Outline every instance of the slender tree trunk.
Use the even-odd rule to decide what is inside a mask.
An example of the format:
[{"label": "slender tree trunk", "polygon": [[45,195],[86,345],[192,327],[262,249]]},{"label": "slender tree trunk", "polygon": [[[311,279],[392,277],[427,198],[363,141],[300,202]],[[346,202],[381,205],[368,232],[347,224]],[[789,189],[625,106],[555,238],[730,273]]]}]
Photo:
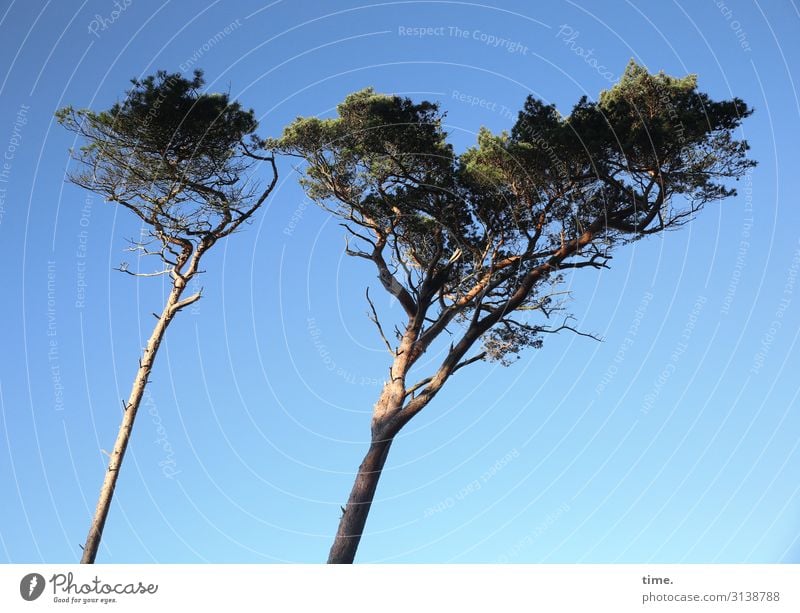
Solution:
[{"label": "slender tree trunk", "polygon": [[377,440],[373,439],[360,467],[348,501],[339,524],[338,530],[328,558],[328,564],[352,564],[359,544],[382,471],[393,439],[393,436]]},{"label": "slender tree trunk", "polygon": [[155,357],[169,324],[177,312],[190,300],[199,298],[199,293],[181,303],[180,299],[189,277],[175,281],[166,304],[140,359],[139,366],[128,401],[124,408],[123,417],[101,489],[96,509],[84,547],[81,563],[86,564],[94,563],[99,547],[120,470],[126,451],[137,412],[154,363]]}]

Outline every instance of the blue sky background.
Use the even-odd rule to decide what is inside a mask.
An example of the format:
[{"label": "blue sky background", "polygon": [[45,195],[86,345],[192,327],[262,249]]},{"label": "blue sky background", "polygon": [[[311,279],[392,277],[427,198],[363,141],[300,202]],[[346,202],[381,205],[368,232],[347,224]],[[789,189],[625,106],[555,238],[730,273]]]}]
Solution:
[{"label": "blue sky background", "polygon": [[[0,153],[10,165],[0,187],[0,252],[3,280],[0,307],[0,559],[10,562],[77,562],[103,475],[103,449],[111,449],[141,348],[163,303],[164,287],[159,279],[136,279],[113,271],[128,255],[124,239],[140,232],[132,216],[63,181],[73,137],[54,123],[53,113],[63,105],[104,109],[122,96],[133,76],[202,67],[210,90],[227,90],[261,118],[261,135],[275,135],[297,115],[330,115],[346,94],[365,87],[440,101],[456,148],[470,146],[480,126],[506,130],[531,92],[566,113],[583,93],[593,98],[615,80],[632,56],[652,70],[699,75],[700,88],[717,99],[739,95],[757,110],[741,129],[760,165],[739,184],[739,197],[708,207],[690,228],[619,249],[609,272],[581,271],[568,279],[580,328],[605,337],[602,343],[570,335],[555,336],[508,368],[482,363],[462,372],[395,441],[356,561],[371,562],[800,562],[800,411],[798,407],[800,268],[796,192],[798,157],[798,7],[792,0],[672,2],[500,2],[495,5],[464,2],[207,2],[128,0],[114,20],[112,1],[82,2],[3,2],[0,10]],[[380,292],[375,273],[365,262],[344,257],[341,227],[303,198],[291,162],[282,161],[279,188],[251,226],[219,245],[207,258],[203,300],[174,320],[132,435],[98,562],[323,562],[368,439],[370,411],[388,367],[388,356],[366,315],[364,286],[371,285],[384,321],[400,322],[402,311]],[[409,27],[445,28],[425,38],[401,35]],[[516,48],[491,45],[489,35],[517,43]],[[419,368],[421,374],[442,356],[432,355]]]}]

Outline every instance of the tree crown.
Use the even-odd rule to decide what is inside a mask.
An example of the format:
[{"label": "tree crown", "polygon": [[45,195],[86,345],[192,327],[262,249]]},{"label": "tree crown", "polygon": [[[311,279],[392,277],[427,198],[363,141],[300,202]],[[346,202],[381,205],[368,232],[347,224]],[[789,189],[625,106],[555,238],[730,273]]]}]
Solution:
[{"label": "tree crown", "polygon": [[[747,142],[734,138],[734,131],[752,111],[741,99],[715,101],[697,89],[696,75],[678,78],[651,72],[631,61],[619,82],[593,102],[583,97],[565,117],[553,106],[529,96],[510,132],[495,134],[481,128],[476,145],[457,156],[449,143],[438,105],[364,90],[349,96],[339,105],[337,118],[298,118],[267,146],[307,161],[303,183],[310,197],[342,219],[354,243],[347,253],[374,261],[385,289],[397,297],[407,312],[418,354],[454,320],[465,323],[465,348],[482,337],[485,357],[505,361],[526,346],[541,344],[541,334],[570,327],[546,325],[552,313],[560,308],[552,288],[566,268],[605,267],[615,246],[686,224],[706,203],[736,194],[727,181],[737,179],[756,163],[746,158]],[[538,311],[545,323],[512,317],[517,310]]]},{"label": "tree crown", "polygon": [[226,93],[204,93],[202,72],[196,70],[192,79],[161,71],[140,80],[134,79],[126,98],[102,112],[66,107],[56,113],[60,123],[83,138],[85,142],[73,155],[80,168],[69,176],[73,182],[131,210],[153,229],[154,237],[167,242],[213,241],[231,232],[259,207],[275,182],[262,192],[245,174],[259,161],[274,161],[256,154],[260,142],[255,133],[258,124],[252,110],[245,110]]}]

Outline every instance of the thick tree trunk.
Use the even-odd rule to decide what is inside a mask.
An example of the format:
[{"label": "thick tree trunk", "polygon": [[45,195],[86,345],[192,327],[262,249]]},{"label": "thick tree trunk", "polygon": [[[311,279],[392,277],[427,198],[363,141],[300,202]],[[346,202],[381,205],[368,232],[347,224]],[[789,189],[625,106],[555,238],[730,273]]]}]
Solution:
[{"label": "thick tree trunk", "polygon": [[328,564],[352,564],[362,535],[376,490],[393,438],[393,436],[377,440],[373,440],[357,474],[350,496],[339,524],[338,530],[328,558]]},{"label": "thick tree trunk", "polygon": [[161,315],[144,350],[128,401],[124,408],[123,417],[101,489],[96,509],[86,541],[81,560],[82,565],[94,563],[99,547],[120,470],[128,444],[137,412],[154,363],[155,357],[169,324],[181,306],[179,302],[186,285],[186,281],[176,281]]}]

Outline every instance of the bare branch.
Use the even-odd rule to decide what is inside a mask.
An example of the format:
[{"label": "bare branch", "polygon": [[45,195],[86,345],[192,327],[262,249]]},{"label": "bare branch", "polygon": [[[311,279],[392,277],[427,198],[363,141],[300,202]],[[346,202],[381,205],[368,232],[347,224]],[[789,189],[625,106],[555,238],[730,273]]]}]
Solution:
[{"label": "bare branch", "polygon": [[[476,355],[460,362],[453,368],[451,374],[466,366],[485,359],[487,353],[484,351]],[[419,381],[411,387],[404,393],[406,397],[413,396],[415,392],[427,385],[434,379],[434,375],[423,379]]]},{"label": "bare branch", "polygon": [[396,350],[394,350],[384,334],[383,330],[381,325],[374,305],[369,295],[369,286],[366,289],[366,298],[371,309],[371,315],[369,315],[370,320],[375,324],[384,343],[387,349],[392,356],[396,355]]},{"label": "bare branch", "polygon": [[172,307],[171,312],[172,314],[176,313],[186,307],[198,301],[202,296],[202,287],[198,292],[178,302]]},{"label": "bare branch", "polygon": [[392,275],[386,263],[381,254],[382,244],[379,240],[378,245],[373,252],[371,258],[378,268],[379,275],[378,277],[387,292],[395,296],[410,318],[415,317],[417,310],[417,304],[403,285],[398,282],[396,278]]},{"label": "bare branch", "polygon": [[357,238],[366,242],[372,246],[374,250],[376,247],[375,241],[366,236],[355,231],[346,223],[340,223],[339,225],[347,230],[351,234]]},{"label": "bare branch", "polygon": [[564,319],[564,323],[557,328],[536,327],[537,332],[554,334],[564,330],[570,331],[580,336],[590,338],[599,342],[603,342],[603,339],[590,333],[582,332],[567,324],[568,321],[576,319],[572,316],[568,316]]},{"label": "bare branch", "polygon": [[160,276],[172,273],[174,269],[170,268],[159,271],[148,273],[143,273],[130,271],[127,267],[127,263],[123,262],[119,267],[112,269],[114,270],[125,273],[132,276],[139,277],[153,277]]}]

